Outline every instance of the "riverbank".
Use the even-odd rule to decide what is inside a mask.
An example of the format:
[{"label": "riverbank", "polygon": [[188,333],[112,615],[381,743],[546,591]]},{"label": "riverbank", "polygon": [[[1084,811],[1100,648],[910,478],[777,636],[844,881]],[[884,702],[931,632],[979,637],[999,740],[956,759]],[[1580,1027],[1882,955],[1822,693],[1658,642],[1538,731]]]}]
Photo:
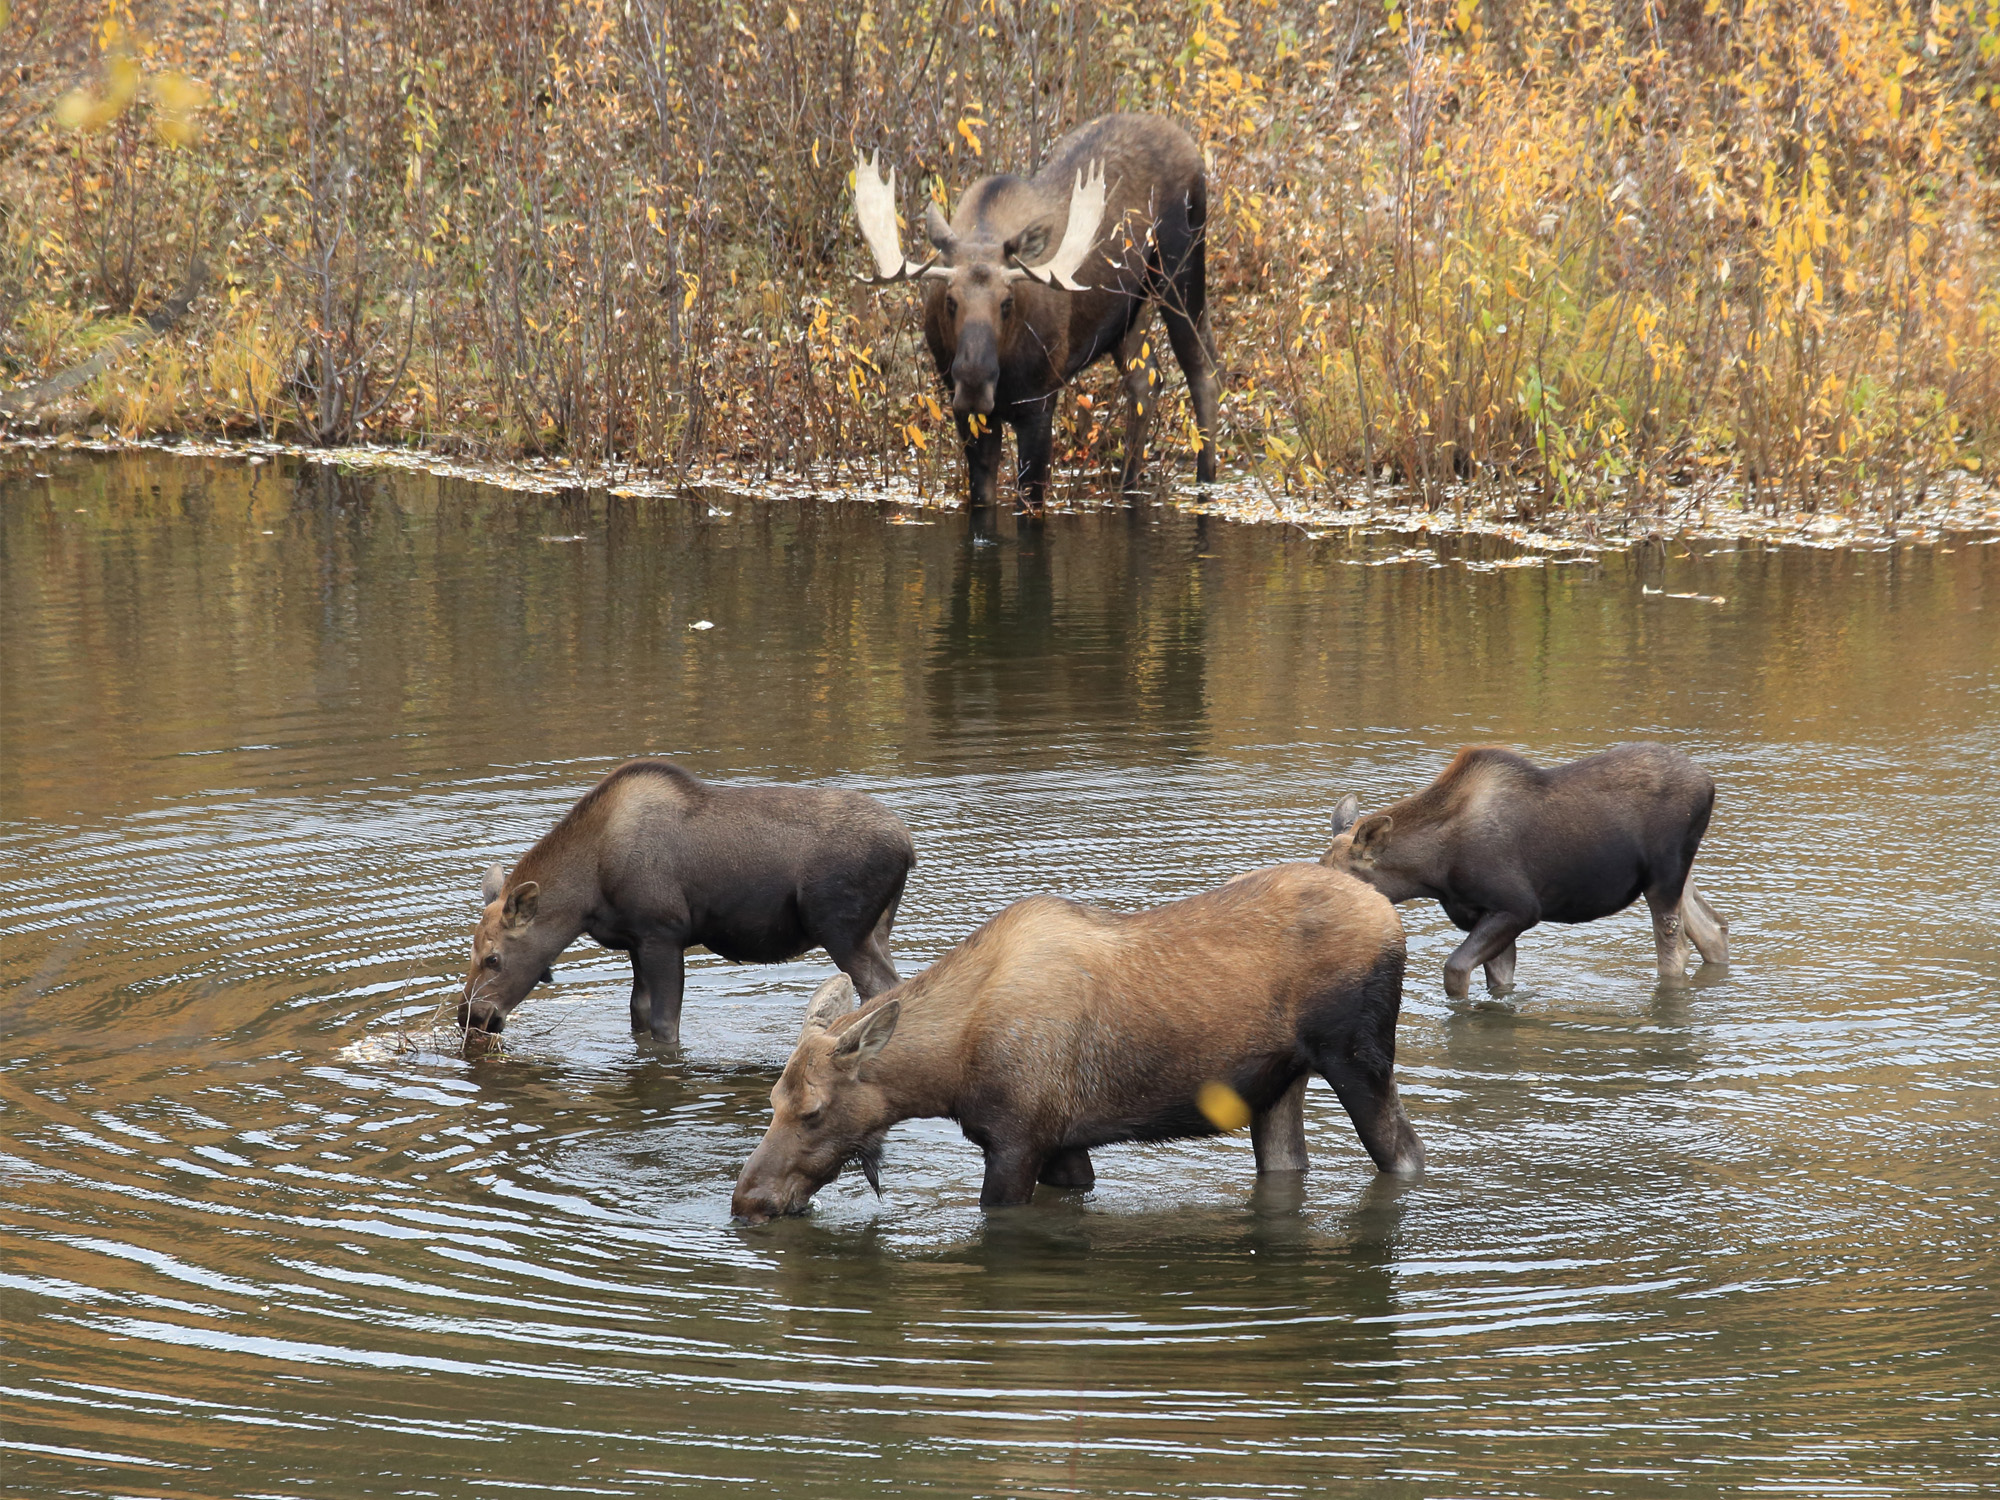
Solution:
[{"label": "riverbank", "polygon": [[[1880,549],[1901,544],[2000,539],[2000,486],[1969,474],[1941,475],[1927,496],[1891,507],[1814,512],[1752,503],[1742,492],[1722,485],[1688,486],[1657,509],[1554,510],[1524,515],[1507,496],[1466,487],[1447,493],[1444,505],[1427,507],[1408,485],[1384,484],[1335,493],[1284,493],[1253,476],[1231,475],[1205,492],[1181,485],[1149,493],[1135,503],[1248,524],[1291,527],[1313,540],[1338,534],[1384,534],[1508,544],[1520,551],[1518,559],[1489,559],[1487,565],[1529,565],[1561,554],[1586,555],[1665,540],[1723,540],[1818,547]],[[527,494],[550,496],[597,492],[623,498],[730,497],[871,503],[909,511],[914,522],[927,510],[958,510],[964,503],[958,491],[865,477],[785,474],[760,476],[725,467],[671,477],[631,465],[580,465],[562,458],[505,463],[459,459],[424,450],[363,445],[329,448],[257,440],[87,438],[66,434],[0,437],[0,451],[58,454],[144,452],[261,464],[286,457],[345,471],[422,473]],[[1112,482],[1093,490],[1088,477],[1062,473],[1046,515],[1074,514],[1124,506]],[[1370,564],[1416,558],[1368,558]]]},{"label": "riverbank", "polygon": [[[899,211],[912,228],[993,171],[1034,172],[1063,133],[1111,109],[1159,112],[1199,140],[1207,164],[1206,305],[1222,360],[1222,456],[1275,493],[1343,496],[1388,472],[1438,511],[1462,482],[1542,511],[1673,514],[1696,485],[1751,488],[1795,514],[1854,508],[2000,468],[2000,127],[1995,11],[1862,0],[1836,14],[1757,3],[1514,8],[1465,4],[1057,4],[972,16],[932,4],[560,0],[541,9],[159,4],[98,14],[96,0],[22,0],[8,32],[20,59],[0,120],[0,394],[55,431],[262,436],[316,445],[410,445],[472,456],[818,475],[862,465],[949,494],[958,446],[909,289],[867,286],[849,179],[858,150],[898,169]],[[1053,413],[1058,464],[1101,470],[1122,448],[1117,373],[1101,362],[1064,391]],[[1171,366],[1153,414],[1156,453],[1186,452],[1193,417]]]}]

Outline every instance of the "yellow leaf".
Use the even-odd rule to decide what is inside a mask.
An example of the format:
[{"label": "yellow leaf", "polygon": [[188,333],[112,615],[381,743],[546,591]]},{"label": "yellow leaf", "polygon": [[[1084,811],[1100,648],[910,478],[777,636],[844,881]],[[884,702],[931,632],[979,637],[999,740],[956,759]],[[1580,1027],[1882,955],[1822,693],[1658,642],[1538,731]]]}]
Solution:
[{"label": "yellow leaf", "polygon": [[972,128],[975,123],[984,124],[984,120],[976,120],[968,117],[959,119],[956,129],[976,156],[983,158],[983,147],[979,137]]},{"label": "yellow leaf", "polygon": [[1201,1084],[1196,1093],[1196,1105],[1205,1118],[1219,1130],[1234,1131],[1249,1123],[1252,1112],[1241,1096],[1226,1083],[1210,1080]]},{"label": "yellow leaf", "polygon": [[60,98],[54,107],[53,114],[58,125],[66,130],[84,129],[93,109],[94,101],[88,90],[79,88],[68,91]]},{"label": "yellow leaf", "polygon": [[206,103],[209,91],[207,86],[180,73],[169,71],[158,74],[149,81],[148,90],[152,99],[163,108],[178,113],[190,113]]},{"label": "yellow leaf", "polygon": [[128,54],[111,57],[105,66],[105,102],[113,107],[114,113],[126,108],[138,94],[141,78],[140,64],[137,59]]}]

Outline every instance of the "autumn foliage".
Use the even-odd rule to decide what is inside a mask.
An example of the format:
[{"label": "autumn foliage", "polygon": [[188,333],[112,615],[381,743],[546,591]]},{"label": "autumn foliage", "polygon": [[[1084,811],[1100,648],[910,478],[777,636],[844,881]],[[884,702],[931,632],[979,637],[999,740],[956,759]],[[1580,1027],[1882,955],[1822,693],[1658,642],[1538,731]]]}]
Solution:
[{"label": "autumn foliage", "polygon": [[[900,165],[908,218],[990,169],[1030,169],[1062,130],[1114,107],[1173,112],[1207,144],[1212,164],[1211,288],[1225,371],[1224,462],[1265,482],[1342,495],[1390,479],[1434,505],[1500,493],[1522,508],[1661,505],[1691,485],[1724,488],[1751,503],[1897,505],[1952,469],[1990,475],[2000,453],[2000,0],[1914,5],[1872,0],[1573,0],[1569,3],[1072,0],[251,0],[0,0],[0,378],[19,385],[69,363],[158,304],[198,258],[213,272],[192,317],[50,419],[124,431],[223,430],[698,470],[722,466],[894,477],[949,490],[957,463],[908,292],[864,289],[847,179],[857,146]],[[1059,431],[1074,486],[1099,493],[1115,467],[1114,376],[1104,369],[1068,397]],[[1156,470],[1192,469],[1169,441]]]}]

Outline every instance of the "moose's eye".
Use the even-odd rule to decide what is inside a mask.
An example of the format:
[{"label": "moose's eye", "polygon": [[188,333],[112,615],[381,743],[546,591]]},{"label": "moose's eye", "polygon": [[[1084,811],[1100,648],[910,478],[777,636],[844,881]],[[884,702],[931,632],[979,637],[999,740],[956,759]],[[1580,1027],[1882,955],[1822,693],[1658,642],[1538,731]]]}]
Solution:
[{"label": "moose's eye", "polygon": [[1015,309],[1015,304],[1013,299],[1010,297],[1003,301],[1001,311],[1003,318],[1013,317]]},{"label": "moose's eye", "polygon": [[945,310],[948,316],[956,316],[958,312],[958,302],[954,296],[947,294],[945,301]]},{"label": "moose's eye", "polygon": [[498,952],[490,953],[482,961],[486,968],[497,970],[502,967],[502,958]]}]

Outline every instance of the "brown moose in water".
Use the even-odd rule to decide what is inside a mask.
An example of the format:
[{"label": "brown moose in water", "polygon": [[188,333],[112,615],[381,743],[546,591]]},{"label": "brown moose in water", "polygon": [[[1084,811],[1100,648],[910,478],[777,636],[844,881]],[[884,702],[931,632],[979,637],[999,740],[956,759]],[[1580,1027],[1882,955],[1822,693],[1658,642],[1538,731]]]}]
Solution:
[{"label": "brown moose in water", "polygon": [[1705,962],[1727,963],[1727,924],[1696,891],[1689,873],[1712,812],[1716,786],[1709,774],[1679,750],[1655,743],[1633,743],[1547,770],[1510,751],[1491,747],[1463,749],[1429,788],[1378,813],[1358,818],[1358,799],[1349,793],[1333,812],[1334,841],[1320,862],[1369,883],[1394,903],[1432,898],[1467,936],[1445,962],[1445,993],[1463,998],[1474,967],[1484,964],[1489,988],[1500,993],[1514,982],[1517,936],[1540,922],[1580,923],[1617,913],[1644,895],[1652,914],[1660,979],[1671,983],[1685,978],[1688,937]]},{"label": "brown moose in water", "polygon": [[1031,510],[1043,504],[1050,468],[1054,409],[1062,387],[1098,358],[1114,354],[1128,395],[1123,484],[1136,484],[1161,381],[1151,326],[1156,305],[1189,386],[1200,440],[1197,475],[1203,485],[1216,478],[1217,360],[1205,302],[1206,179],[1199,147],[1180,127],[1158,115],[1114,114],[1087,123],[1055,144],[1042,170],[1030,180],[1003,173],[980,179],[967,190],[949,224],[933,204],[926,212],[926,232],[935,253],[922,263],[904,259],[897,227],[894,170],[882,178],[878,157],[856,161],[854,210],[878,271],[873,283],[927,282],[923,332],[939,373],[949,385],[974,506],[996,499],[1003,423],[1015,428],[1019,486]]},{"label": "brown moose in water", "polygon": [[838,789],[712,786],[665,760],[639,759],[615,768],[507,873],[499,864],[489,870],[458,1018],[462,1026],[495,1034],[570,942],[583,934],[631,956],[631,1029],[667,1043],[678,1043],[686,948],[700,944],[731,961],[774,963],[822,946],[865,996],[878,994],[898,982],[888,949],[895,913],[915,856],[909,831],[893,813],[866,794]]},{"label": "brown moose in water", "polygon": [[1305,1167],[1302,1092],[1309,1070],[1331,1082],[1367,1151],[1382,1172],[1415,1173],[1423,1150],[1403,1111],[1392,1074],[1404,957],[1402,929],[1393,907],[1365,885],[1317,865],[1295,864],[1254,871],[1218,889],[1148,911],[1122,915],[1045,894],[1009,905],[932,967],[855,1010],[847,980],[831,979],[814,994],[799,1041],[772,1092],[773,1122],[736,1182],[732,1212],[751,1223],[805,1210],[814,1193],[854,1160],[877,1189],[881,1142],[894,1123],[914,1117],[952,1117],[986,1156],[982,1206],[1026,1203],[1038,1181],[1067,1188],[1093,1185],[1092,1147],[1208,1135],[1218,1128],[1197,1099],[1224,1085],[1247,1103],[1260,1172]]}]

